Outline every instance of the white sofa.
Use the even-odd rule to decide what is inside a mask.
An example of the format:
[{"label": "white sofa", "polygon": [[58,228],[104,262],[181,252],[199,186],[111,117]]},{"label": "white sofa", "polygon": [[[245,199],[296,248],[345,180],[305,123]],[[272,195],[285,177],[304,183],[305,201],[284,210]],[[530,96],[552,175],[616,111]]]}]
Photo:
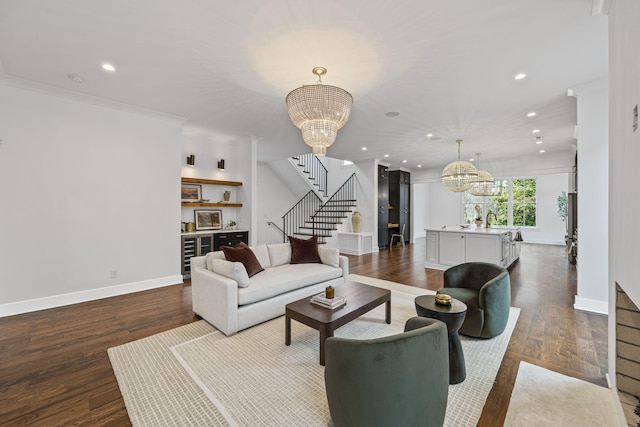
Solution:
[{"label": "white sofa", "polygon": [[204,256],[191,258],[192,302],[194,312],[228,336],[257,324],[285,314],[285,304],[322,292],[329,285],[336,287],[344,283],[349,273],[348,258],[340,255],[337,248],[317,248],[323,263],[291,264],[291,247],[289,243],[259,245],[251,248],[264,270],[249,279],[242,263],[226,261],[223,251],[212,252]]}]

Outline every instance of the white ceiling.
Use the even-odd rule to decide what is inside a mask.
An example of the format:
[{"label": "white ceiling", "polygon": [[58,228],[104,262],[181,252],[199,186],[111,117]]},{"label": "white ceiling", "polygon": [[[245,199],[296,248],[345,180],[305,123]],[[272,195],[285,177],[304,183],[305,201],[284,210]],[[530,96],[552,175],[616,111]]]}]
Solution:
[{"label": "white ceiling", "polygon": [[[444,165],[456,156],[455,139],[463,139],[462,154],[466,159],[481,151],[483,160],[500,160],[539,152],[532,129],[540,129],[547,155],[571,149],[576,118],[576,100],[567,96],[567,89],[607,76],[607,16],[591,16],[592,0],[397,0],[393,1],[335,0],[313,1],[257,0],[225,1],[199,0],[0,0],[0,71],[6,79],[21,79],[186,118],[188,127],[209,129],[214,141],[257,138],[259,160],[269,161],[309,151],[287,116],[285,98],[288,92],[303,84],[316,83],[310,69],[319,65],[329,69],[323,83],[342,87],[352,93],[354,102],[351,118],[329,150],[330,157],[354,160],[377,158],[411,169]],[[68,74],[81,75],[85,82],[79,85],[67,78]],[[111,74],[100,67],[106,61],[118,68]],[[523,71],[528,77],[517,82],[513,77]],[[401,114],[393,119],[384,115],[393,110]],[[525,115],[532,110],[538,114],[531,119]],[[425,137],[431,132],[436,140]]]}]

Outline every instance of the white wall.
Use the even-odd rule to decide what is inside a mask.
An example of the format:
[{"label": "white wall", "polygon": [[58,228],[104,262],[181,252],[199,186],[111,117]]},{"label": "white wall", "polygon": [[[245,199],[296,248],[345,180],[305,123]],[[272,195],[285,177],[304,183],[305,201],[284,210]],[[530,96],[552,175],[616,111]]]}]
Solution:
[{"label": "white wall", "polygon": [[640,74],[640,3],[635,0],[614,0],[609,14],[610,36],[609,46],[610,60],[610,86],[609,139],[610,143],[609,174],[609,249],[610,284],[613,289],[616,282],[621,286],[638,307],[640,304],[640,245],[638,245],[638,214],[640,210],[640,192],[637,187],[640,180],[640,169],[637,165],[640,158],[640,129],[634,131],[632,127],[632,113],[634,106],[640,104],[640,84],[638,78]]},{"label": "white wall", "polygon": [[[230,201],[243,204],[242,208],[225,207],[219,208],[196,208],[200,209],[220,209],[222,213],[223,224],[226,226],[231,220],[235,220],[239,228],[251,229],[251,216],[252,202],[251,198],[252,174],[252,143],[250,137],[239,140],[205,129],[185,126],[182,132],[181,145],[181,173],[183,177],[192,177],[228,181],[236,181],[243,182],[242,186],[201,185],[203,198],[216,202],[223,200],[223,193],[227,190],[231,191]],[[181,207],[181,221],[194,221],[194,207]],[[186,166],[186,156],[195,154],[195,167]],[[220,159],[225,159],[225,171],[217,169],[217,164]]]},{"label": "white wall", "polygon": [[607,314],[608,310],[608,268],[606,260],[608,259],[608,82],[603,80],[573,88],[577,95],[578,117],[578,229],[577,288],[575,308]]},{"label": "white wall", "polygon": [[256,229],[251,231],[255,234],[256,239],[255,244],[283,243],[283,234],[274,227],[266,225],[268,221],[272,221],[281,228],[283,227],[282,216],[293,206],[298,202],[299,197],[290,190],[287,184],[283,182],[273,170],[270,164],[264,163],[258,163],[257,171],[258,177],[257,181],[256,202],[257,208]]},{"label": "white wall", "polygon": [[[0,316],[13,314],[180,282],[179,198],[180,176],[180,120],[100,105],[0,82],[0,155]],[[118,278],[111,278],[111,270],[118,270]]]},{"label": "white wall", "polygon": [[[637,243],[639,234],[637,217],[640,210],[640,193],[637,186],[640,181],[640,169],[637,165],[640,154],[640,129],[633,131],[633,108],[640,103],[640,86],[638,78],[640,74],[640,3],[636,0],[613,0],[609,13],[609,69],[610,73],[609,110],[609,249],[608,257],[609,271],[609,341],[608,352],[610,373],[616,372],[616,351],[615,284],[619,284],[636,305],[640,307],[640,247]],[[616,375],[609,375],[615,387]]]},{"label": "white wall", "polygon": [[412,241],[415,242],[417,238],[422,238],[426,236],[425,229],[428,228],[428,218],[430,195],[429,188],[430,188],[429,184],[423,183],[419,183],[415,184],[411,184],[411,219]]}]

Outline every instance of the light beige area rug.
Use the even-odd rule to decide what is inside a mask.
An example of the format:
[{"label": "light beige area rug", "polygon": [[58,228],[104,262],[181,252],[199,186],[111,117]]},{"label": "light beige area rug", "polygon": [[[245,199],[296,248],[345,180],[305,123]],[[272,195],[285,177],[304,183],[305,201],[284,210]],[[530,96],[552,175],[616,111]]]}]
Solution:
[{"label": "light beige area rug", "polygon": [[[169,425],[192,426],[283,426],[328,426],[330,421],[324,386],[324,368],[318,364],[319,339],[318,332],[297,322],[292,321],[292,344],[284,346],[284,316],[227,337],[204,321],[194,323],[121,346],[109,349],[109,356],[133,426],[160,426]],[[512,307],[507,330],[501,336],[491,340],[462,339],[468,377],[463,383],[451,386],[445,426],[475,426],[493,383],[519,314],[519,309]],[[414,297],[434,292],[363,276],[351,275],[352,280],[392,290],[392,325],[384,323],[384,306],[378,307],[360,318],[338,329],[334,335],[345,337],[373,338],[402,332],[405,321],[415,315]]]},{"label": "light beige area rug", "polygon": [[619,412],[614,401],[613,393],[610,389],[567,376],[524,362],[520,362],[515,385],[513,390],[504,425],[506,427],[519,427],[548,426],[561,427],[586,426],[601,427],[626,426],[626,422],[621,423]]}]

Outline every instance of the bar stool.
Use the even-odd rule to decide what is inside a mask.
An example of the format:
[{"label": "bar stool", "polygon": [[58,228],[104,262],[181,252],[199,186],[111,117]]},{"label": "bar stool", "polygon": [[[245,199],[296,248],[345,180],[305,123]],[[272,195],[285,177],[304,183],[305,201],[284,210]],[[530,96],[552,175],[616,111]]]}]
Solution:
[{"label": "bar stool", "polygon": [[391,234],[390,244],[388,245],[392,246],[393,244],[394,237],[398,237],[399,238],[401,242],[403,247],[405,246],[404,233],[406,225],[406,224],[407,223],[403,224],[401,232],[398,235],[397,233]]}]

